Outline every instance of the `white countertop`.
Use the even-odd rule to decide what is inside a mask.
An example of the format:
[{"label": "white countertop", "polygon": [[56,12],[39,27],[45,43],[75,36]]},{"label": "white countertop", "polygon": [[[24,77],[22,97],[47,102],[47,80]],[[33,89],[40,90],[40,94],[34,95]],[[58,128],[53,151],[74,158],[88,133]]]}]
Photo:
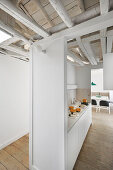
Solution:
[{"label": "white countertop", "polygon": [[68,117],[68,133],[71,129],[80,118],[85,112],[88,108],[89,106],[90,105],[86,106],[83,108],[82,108],[80,112],[79,112],[75,115],[72,116],[74,117]]}]

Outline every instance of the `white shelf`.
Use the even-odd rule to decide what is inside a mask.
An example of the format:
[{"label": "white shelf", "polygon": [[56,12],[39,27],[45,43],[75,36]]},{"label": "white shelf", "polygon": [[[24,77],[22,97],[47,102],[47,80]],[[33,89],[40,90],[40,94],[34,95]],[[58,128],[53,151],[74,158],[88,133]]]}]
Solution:
[{"label": "white shelf", "polygon": [[77,85],[73,84],[68,84],[67,86],[67,90],[72,90],[77,89]]}]

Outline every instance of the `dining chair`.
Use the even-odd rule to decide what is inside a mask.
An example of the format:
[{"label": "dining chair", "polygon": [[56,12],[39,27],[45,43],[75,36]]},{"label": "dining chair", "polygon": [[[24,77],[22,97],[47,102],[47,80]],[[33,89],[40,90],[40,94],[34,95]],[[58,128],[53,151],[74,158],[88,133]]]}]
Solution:
[{"label": "dining chair", "polygon": [[109,112],[110,115],[110,102],[109,101],[101,100],[99,104],[99,112],[101,108],[103,109],[107,109]]},{"label": "dining chair", "polygon": [[92,106],[94,108],[96,108],[96,113],[98,110],[97,101],[94,99],[91,100]]}]

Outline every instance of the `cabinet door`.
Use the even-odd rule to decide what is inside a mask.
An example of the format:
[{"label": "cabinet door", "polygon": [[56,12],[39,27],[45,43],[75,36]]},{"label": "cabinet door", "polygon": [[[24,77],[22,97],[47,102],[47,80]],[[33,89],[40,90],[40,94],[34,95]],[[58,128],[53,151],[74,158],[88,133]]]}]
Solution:
[{"label": "cabinet door", "polygon": [[76,161],[78,154],[78,124],[76,124],[68,133],[68,170],[72,170]]}]

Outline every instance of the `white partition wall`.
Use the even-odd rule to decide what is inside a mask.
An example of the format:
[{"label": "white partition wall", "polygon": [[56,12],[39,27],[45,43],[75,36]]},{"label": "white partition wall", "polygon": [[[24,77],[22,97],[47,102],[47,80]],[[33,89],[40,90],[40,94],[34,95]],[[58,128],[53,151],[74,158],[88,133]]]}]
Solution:
[{"label": "white partition wall", "polygon": [[112,79],[113,75],[113,53],[108,53],[104,55],[103,58],[103,84],[104,90],[113,90],[113,77]]},{"label": "white partition wall", "polygon": [[32,49],[32,78],[33,82],[32,87],[32,101],[33,105],[32,112],[32,141],[30,145],[31,158],[30,161],[30,169],[35,170],[66,170],[66,138],[67,130],[65,125],[66,123],[66,96],[65,98],[67,85],[66,76],[66,70],[65,72],[66,66],[65,43],[64,39],[58,39],[51,43],[51,45],[46,49],[46,53],[40,52],[36,46],[34,45]]}]

